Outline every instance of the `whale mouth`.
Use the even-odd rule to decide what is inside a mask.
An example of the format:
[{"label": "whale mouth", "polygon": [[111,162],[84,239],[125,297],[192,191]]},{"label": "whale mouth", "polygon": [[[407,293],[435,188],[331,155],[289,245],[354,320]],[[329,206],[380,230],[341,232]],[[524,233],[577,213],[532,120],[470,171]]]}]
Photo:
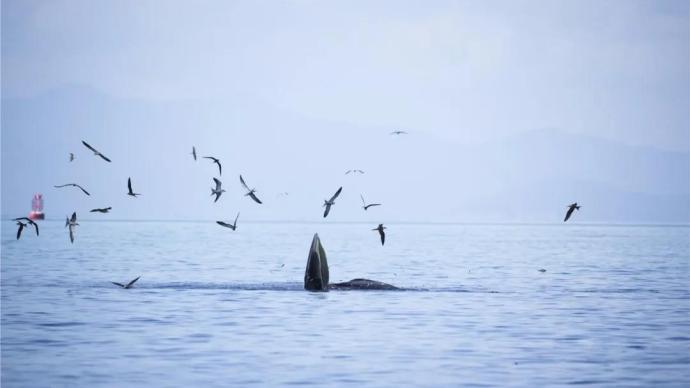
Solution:
[{"label": "whale mouth", "polygon": [[319,237],[317,233],[315,233],[310,247],[304,280],[304,289],[311,291],[328,291],[329,279],[329,271],[326,254]]}]

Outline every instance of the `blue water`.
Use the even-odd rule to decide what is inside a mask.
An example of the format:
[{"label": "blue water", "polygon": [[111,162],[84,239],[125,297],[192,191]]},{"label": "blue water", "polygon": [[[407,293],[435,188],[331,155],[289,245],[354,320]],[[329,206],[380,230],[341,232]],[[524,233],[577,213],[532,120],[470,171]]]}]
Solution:
[{"label": "blue water", "polygon": [[[81,222],[73,245],[61,221],[42,221],[40,238],[28,232],[17,242],[13,223],[2,221],[2,387],[87,386],[260,386],[293,385],[341,386],[531,386],[585,384],[600,386],[686,386],[690,384],[690,227],[540,225],[388,225],[386,247],[381,247],[372,224],[297,224],[241,223],[236,233],[209,222]],[[408,291],[339,291],[312,293],[301,290],[307,253],[313,232],[318,232],[327,252],[333,282],[364,276],[405,287]],[[141,274],[141,279],[132,290],[117,289],[110,281],[125,282]]]}]

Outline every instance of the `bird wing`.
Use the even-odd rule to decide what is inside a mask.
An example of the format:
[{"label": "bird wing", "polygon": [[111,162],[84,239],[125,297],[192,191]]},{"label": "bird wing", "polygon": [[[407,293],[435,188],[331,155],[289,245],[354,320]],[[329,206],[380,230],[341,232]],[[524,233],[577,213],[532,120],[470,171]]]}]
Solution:
[{"label": "bird wing", "polygon": [[237,224],[237,221],[239,217],[240,213],[238,211],[238,215],[237,213],[236,217],[234,221],[234,224],[233,224],[236,228]]},{"label": "bird wing", "polygon": [[103,159],[108,162],[111,162],[111,160],[99,152],[98,155],[99,156]]},{"label": "bird wing", "polygon": [[94,148],[84,141],[82,140],[83,145],[87,147],[89,149],[96,153],[98,153],[98,151]]},{"label": "bird wing", "polygon": [[140,276],[136,278],[129,282],[125,287],[128,288],[132,286],[133,284],[139,280]]},{"label": "bird wing", "polygon": [[218,165],[219,169],[219,175],[222,175],[222,167],[220,162],[218,161],[220,160],[215,160],[215,163]]},{"label": "bird wing", "polygon": [[376,206],[380,206],[382,204],[374,203],[373,204],[369,204],[365,207],[368,209],[370,207]]},{"label": "bird wing", "polygon": [[197,157],[195,147],[193,147],[193,151],[192,154],[194,158],[194,160],[197,160]]},{"label": "bird wing", "polygon": [[364,207],[366,207],[366,203],[363,197],[364,196],[360,194],[360,197]]},{"label": "bird wing", "polygon": [[350,174],[352,170],[348,170],[345,172],[345,176],[346,175]]},{"label": "bird wing", "polygon": [[379,229],[379,233],[381,238],[382,247],[384,245],[385,241],[385,233],[383,229],[381,229],[383,228]]},{"label": "bird wing", "polygon": [[128,178],[128,187],[129,193],[133,193],[131,182],[131,178],[132,177]]},{"label": "bird wing", "polygon": [[87,192],[84,188],[77,184],[75,184],[73,185],[81,189],[86,195],[90,196],[89,192]]},{"label": "bird wing", "polygon": [[22,217],[13,219],[14,221],[18,221],[25,220],[28,222],[33,223],[33,221],[26,217]]},{"label": "bird wing", "polygon": [[71,243],[75,242],[74,241],[73,225],[70,224],[69,227],[69,234]]},{"label": "bird wing", "polygon": [[221,189],[221,184],[222,186],[221,180],[220,182],[217,178],[213,178],[214,181],[216,186],[215,190],[217,191]]},{"label": "bird wing", "polygon": [[217,192],[215,193],[216,197],[214,201],[214,203],[217,202],[221,194],[221,192]]},{"label": "bird wing", "polygon": [[249,187],[248,187],[243,178],[241,174],[240,177],[240,181],[243,186],[246,190],[250,191]]},{"label": "bird wing", "polygon": [[73,215],[71,217],[71,221],[72,223],[76,222],[77,218],[76,212],[73,212]]},{"label": "bird wing", "polygon": [[30,223],[34,226],[37,236],[39,236],[39,228],[37,223],[33,222]]},{"label": "bird wing", "polygon": [[331,206],[330,204],[326,204],[325,207],[325,209],[323,217],[326,218],[330,211]]},{"label": "bird wing", "polygon": [[254,192],[251,192],[247,194],[255,201],[260,204],[262,204],[261,200],[256,196]]},{"label": "bird wing", "polygon": [[126,286],[122,284],[117,282],[110,282],[113,284],[119,286],[123,288]]},{"label": "bird wing", "polygon": [[331,198],[329,201],[330,202],[334,201],[339,195],[341,193],[342,189],[342,187],[340,187]]},{"label": "bird wing", "polygon": [[226,227],[230,227],[230,225],[222,221],[216,221],[216,223],[222,226]]},{"label": "bird wing", "polygon": [[64,184],[62,185],[56,185],[53,187],[57,188],[61,188],[74,185],[75,184]]},{"label": "bird wing", "polygon": [[567,212],[565,218],[564,217],[564,222],[566,222],[571,216],[574,210],[574,207],[571,207]]},{"label": "bird wing", "polygon": [[24,226],[24,224],[20,223],[18,225],[19,227],[17,233],[17,241],[20,238],[22,230],[23,230]]}]

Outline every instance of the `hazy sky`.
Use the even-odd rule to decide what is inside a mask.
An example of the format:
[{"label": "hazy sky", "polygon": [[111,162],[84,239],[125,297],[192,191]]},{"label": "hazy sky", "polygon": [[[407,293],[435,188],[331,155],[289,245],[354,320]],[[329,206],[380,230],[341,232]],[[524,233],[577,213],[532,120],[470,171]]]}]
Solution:
[{"label": "hazy sky", "polygon": [[[285,165],[347,132],[363,137],[352,144],[365,143],[368,137],[403,128],[419,139],[463,146],[499,142],[536,130],[597,138],[621,144],[685,153],[690,146],[690,4],[684,1],[198,1],[2,1],[3,197],[3,212],[15,214],[13,198],[26,198],[26,192],[9,191],[6,185],[21,181],[22,174],[41,175],[48,165],[55,169],[49,176],[77,180],[94,169],[72,175],[61,157],[78,149],[81,137],[88,137],[122,161],[124,153],[114,145],[127,147],[126,159],[132,159],[136,150],[186,153],[193,143],[228,159],[228,171],[236,185],[239,147],[245,159],[262,152],[252,148],[265,140],[273,145],[267,149],[293,149],[279,157],[263,153],[266,169],[258,162],[253,180],[256,185],[283,180],[302,190],[319,180],[314,196],[318,204],[342,183],[341,179],[268,176],[268,165]],[[409,137],[405,155],[385,149],[371,150],[365,167],[350,159],[333,165],[333,175],[348,167],[375,170],[377,161],[384,164],[397,157],[416,158],[420,164],[433,157],[434,149],[416,152]],[[10,154],[26,146],[29,127],[32,141],[63,141],[55,154],[37,156],[38,160],[18,173],[6,165],[19,163]],[[108,167],[121,183],[138,165],[144,174],[149,167],[144,159]],[[370,178],[370,185],[400,187],[406,172]],[[23,106],[39,107],[33,128],[20,112]],[[165,173],[195,174],[178,163],[164,166]],[[213,168],[204,167],[200,185],[209,186]],[[70,109],[56,108],[51,99],[63,101],[69,98]],[[307,160],[295,168],[326,163],[322,160]],[[34,192],[57,183],[47,178]],[[193,217],[203,205],[200,201],[186,216]],[[277,185],[264,194],[272,196],[283,189]],[[400,208],[384,214],[401,219]],[[87,160],[88,154],[80,152],[78,162]],[[155,180],[151,170],[141,179]],[[300,123],[320,128],[306,130]],[[73,117],[55,117],[73,111]],[[350,193],[354,205],[360,198]]]}]

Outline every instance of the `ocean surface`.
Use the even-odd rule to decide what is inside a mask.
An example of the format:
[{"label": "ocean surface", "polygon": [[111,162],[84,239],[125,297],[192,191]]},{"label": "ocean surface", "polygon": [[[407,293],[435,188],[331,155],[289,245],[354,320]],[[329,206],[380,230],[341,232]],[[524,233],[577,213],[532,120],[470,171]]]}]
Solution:
[{"label": "ocean surface", "polygon": [[[17,242],[14,223],[2,220],[1,282],[2,387],[201,386],[205,387],[306,385],[321,386],[553,386],[562,385],[627,386],[690,386],[690,228],[682,226],[519,225],[388,224],[386,245],[382,247],[370,224],[247,223],[241,221],[235,233],[210,222],[81,222],[72,245],[62,221],[43,221],[39,238],[29,228]],[[309,246],[314,232],[318,232],[328,255],[332,282],[364,277],[391,283],[407,290],[306,292],[301,288]],[[125,282],[142,275],[134,288],[124,291],[109,282]]]}]

